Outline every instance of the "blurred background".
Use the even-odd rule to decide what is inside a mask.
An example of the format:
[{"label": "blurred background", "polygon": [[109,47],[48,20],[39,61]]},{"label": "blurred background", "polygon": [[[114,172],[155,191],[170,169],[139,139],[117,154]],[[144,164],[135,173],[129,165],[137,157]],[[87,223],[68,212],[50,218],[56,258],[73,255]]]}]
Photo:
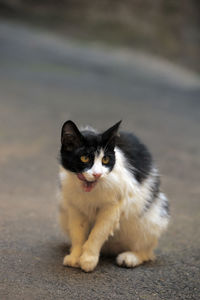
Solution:
[{"label": "blurred background", "polygon": [[200,72],[199,54],[200,50],[200,4],[199,0],[167,0],[159,0],[155,1],[147,0],[101,0],[103,1],[80,0],[0,0],[0,7],[1,15],[30,22],[38,26],[44,26],[50,30],[54,30],[65,35],[89,41],[103,41],[112,45],[121,46],[142,50],[162,57]]},{"label": "blurred background", "polygon": [[[0,299],[7,299],[189,299],[199,299],[199,268],[200,222],[199,207],[200,187],[199,183],[200,165],[200,141],[199,137],[200,119],[200,0],[159,0],[155,1],[145,0],[122,1],[52,0],[0,0],[0,189],[1,193],[0,204],[0,249],[1,253],[0,274]],[[105,130],[122,119],[122,129],[135,132],[150,149],[161,172],[162,189],[170,199],[172,220],[170,228],[159,243],[156,262],[146,264],[133,270],[116,267],[113,259],[103,258],[94,273],[86,274],[78,270],[62,267],[62,259],[68,250],[65,244],[65,238],[61,235],[57,220],[58,202],[56,197],[61,125],[68,119],[72,119],[78,125],[90,125],[100,130]]]}]

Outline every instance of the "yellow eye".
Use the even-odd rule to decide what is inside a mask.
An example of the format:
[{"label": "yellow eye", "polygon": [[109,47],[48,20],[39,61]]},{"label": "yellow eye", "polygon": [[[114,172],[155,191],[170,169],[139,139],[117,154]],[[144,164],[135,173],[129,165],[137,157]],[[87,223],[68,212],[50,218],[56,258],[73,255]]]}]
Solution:
[{"label": "yellow eye", "polygon": [[104,164],[108,164],[110,160],[108,156],[104,156],[102,159],[102,163]]},{"label": "yellow eye", "polygon": [[88,156],[84,156],[84,155],[80,157],[80,160],[84,163],[88,163],[89,161],[89,157]]}]

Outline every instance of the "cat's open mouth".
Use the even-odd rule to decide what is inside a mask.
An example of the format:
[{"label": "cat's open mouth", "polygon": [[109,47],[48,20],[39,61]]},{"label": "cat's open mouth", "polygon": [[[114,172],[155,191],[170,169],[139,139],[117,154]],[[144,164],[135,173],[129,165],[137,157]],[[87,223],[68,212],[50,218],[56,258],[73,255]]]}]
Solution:
[{"label": "cat's open mouth", "polygon": [[83,174],[82,173],[78,173],[77,175],[78,179],[82,181],[82,185],[83,189],[85,192],[89,192],[93,189],[97,182],[97,180],[91,181],[87,181]]}]

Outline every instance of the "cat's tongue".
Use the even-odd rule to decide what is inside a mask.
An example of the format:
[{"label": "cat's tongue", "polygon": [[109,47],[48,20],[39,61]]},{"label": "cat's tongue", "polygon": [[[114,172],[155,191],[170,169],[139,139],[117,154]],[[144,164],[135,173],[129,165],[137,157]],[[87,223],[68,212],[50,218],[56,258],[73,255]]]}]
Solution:
[{"label": "cat's tongue", "polygon": [[83,189],[85,192],[89,192],[93,189],[96,184],[96,181],[90,182],[86,180],[83,174],[79,173],[78,172],[77,176],[82,182],[83,180],[83,186],[82,184]]}]

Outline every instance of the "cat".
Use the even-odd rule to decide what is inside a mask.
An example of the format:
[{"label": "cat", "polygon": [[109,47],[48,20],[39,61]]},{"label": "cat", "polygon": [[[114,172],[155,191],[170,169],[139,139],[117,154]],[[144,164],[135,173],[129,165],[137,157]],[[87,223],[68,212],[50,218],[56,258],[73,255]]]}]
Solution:
[{"label": "cat", "polygon": [[79,267],[86,272],[92,272],[98,264],[100,253],[115,255],[117,264],[126,267],[135,267],[146,261],[154,259],[154,250],[161,234],[167,227],[169,220],[169,209],[167,197],[160,191],[160,181],[158,172],[154,164],[152,157],[147,148],[133,133],[119,132],[120,121],[101,134],[89,127],[79,130],[75,123],[69,120],[63,124],[61,134],[60,167],[61,198],[60,209],[60,223],[66,234],[71,245],[70,254],[65,255],[63,265],[73,267]]}]

